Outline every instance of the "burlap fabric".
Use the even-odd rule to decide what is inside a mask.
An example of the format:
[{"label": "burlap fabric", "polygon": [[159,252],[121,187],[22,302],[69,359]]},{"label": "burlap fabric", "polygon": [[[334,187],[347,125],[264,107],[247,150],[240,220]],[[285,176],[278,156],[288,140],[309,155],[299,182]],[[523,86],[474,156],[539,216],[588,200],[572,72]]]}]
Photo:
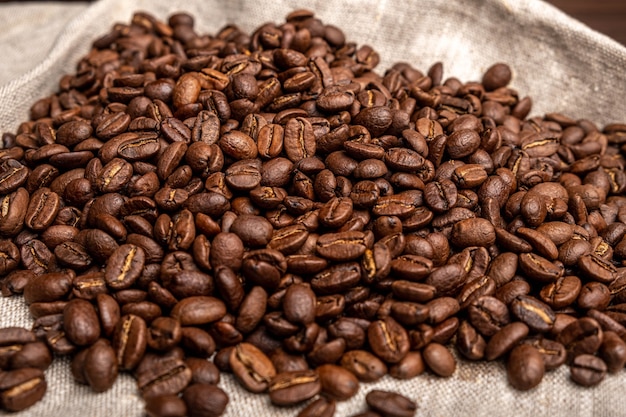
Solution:
[{"label": "burlap fabric", "polygon": [[[454,76],[464,81],[479,80],[483,71],[496,61],[508,62],[514,70],[513,87],[534,99],[533,115],[559,111],[574,118],[588,118],[599,124],[626,120],[626,48],[569,18],[547,4],[537,0],[421,0],[390,1],[382,0],[313,0],[249,1],[243,0],[153,1],[104,0],[93,4],[13,3],[0,5],[0,132],[13,131],[26,118],[32,101],[54,91],[62,74],[72,71],[79,57],[88,51],[91,41],[108,30],[114,22],[128,22],[133,12],[140,9],[147,10],[162,18],[175,11],[184,10],[195,14],[199,32],[214,32],[227,23],[235,23],[248,31],[267,21],[281,22],[289,11],[303,7],[314,10],[323,20],[343,28],[349,40],[372,45],[381,55],[380,73],[395,61],[406,61],[425,71],[435,61],[443,61],[446,76]],[[547,374],[540,386],[529,392],[518,392],[508,386],[503,364],[469,363],[461,361],[453,378],[443,379],[426,374],[404,383],[386,377],[376,384],[363,384],[359,394],[349,401],[338,404],[336,416],[348,416],[365,410],[364,393],[374,388],[394,390],[415,399],[419,406],[417,416],[626,416],[626,405],[622,396],[626,389],[626,373],[610,376],[596,388],[582,389],[570,382],[566,367]],[[19,415],[38,416],[141,416],[143,407],[132,378],[123,374],[109,392],[98,395],[72,381],[67,360],[57,360],[46,373],[49,389],[43,401]],[[299,408],[280,409],[270,406],[267,396],[245,393],[228,375],[223,375],[220,385],[231,397],[226,416],[294,416]],[[0,299],[0,326],[30,326],[31,322],[22,298]]]}]

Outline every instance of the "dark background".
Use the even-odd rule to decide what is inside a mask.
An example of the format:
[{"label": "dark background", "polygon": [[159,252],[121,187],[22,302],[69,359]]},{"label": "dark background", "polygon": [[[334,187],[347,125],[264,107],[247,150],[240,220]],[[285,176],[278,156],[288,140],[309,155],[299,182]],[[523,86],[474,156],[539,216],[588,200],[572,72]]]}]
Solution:
[{"label": "dark background", "polygon": [[[545,0],[571,16],[581,21],[590,27],[612,38],[622,44],[626,46],[626,0]],[[7,2],[7,0],[0,0],[0,3]]]},{"label": "dark background", "polygon": [[618,41],[623,45],[626,45],[626,0],[547,0],[547,2],[555,6],[571,16],[581,21],[590,27]]}]

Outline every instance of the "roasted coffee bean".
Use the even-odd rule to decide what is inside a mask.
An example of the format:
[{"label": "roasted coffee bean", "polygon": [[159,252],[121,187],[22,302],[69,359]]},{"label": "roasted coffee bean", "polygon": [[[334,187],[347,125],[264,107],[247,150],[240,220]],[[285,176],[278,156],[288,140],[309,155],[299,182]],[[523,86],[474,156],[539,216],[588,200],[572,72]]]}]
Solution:
[{"label": "roasted coffee bean", "polygon": [[408,353],[410,346],[408,335],[405,329],[391,317],[386,317],[385,319],[372,322],[368,328],[368,338],[369,344],[376,355],[388,363],[397,363]]},{"label": "roasted coffee bean", "polygon": [[410,417],[414,416],[417,409],[417,404],[412,400],[400,394],[392,392],[379,390],[371,390],[366,396],[366,401],[369,407],[386,417]]},{"label": "roasted coffee bean", "polygon": [[605,377],[607,370],[607,365],[599,358],[590,354],[582,354],[577,356],[576,356],[570,366],[570,378],[576,383],[582,386],[589,387],[599,384]]},{"label": "roasted coffee bean", "polygon": [[268,357],[261,351],[253,345],[248,343],[240,343],[231,351],[229,363],[232,371],[240,383],[250,392],[263,392],[267,390],[272,379],[277,374],[274,366]]},{"label": "roasted coffee bean", "polygon": [[493,335],[487,344],[485,351],[485,360],[493,360],[500,357],[509,351],[528,335],[529,329],[523,322],[513,322],[503,327]]},{"label": "roasted coffee bean", "polygon": [[555,313],[549,306],[540,301],[535,298],[523,295],[519,295],[510,303],[510,308],[513,315],[526,324],[530,328],[538,332],[547,332],[551,330],[555,320]]},{"label": "roasted coffee bean", "polygon": [[135,245],[127,244],[121,246],[115,250],[109,259],[107,265],[105,272],[105,279],[108,286],[115,290],[119,290],[127,288],[133,285],[141,273],[144,266],[145,260],[144,249]]},{"label": "roasted coffee bean", "polygon": [[332,417],[335,412],[335,401],[321,397],[316,400],[312,402],[306,407],[299,412],[298,417]]},{"label": "roasted coffee bean", "polygon": [[152,356],[146,355],[135,371],[137,378],[137,386],[143,397],[147,399],[156,396],[177,394],[183,390],[190,382],[192,378],[192,373],[183,360],[177,357],[173,356],[160,357],[156,355]]},{"label": "roasted coffee bean", "polygon": [[176,395],[163,395],[161,396],[156,396],[151,398],[146,402],[145,411],[149,417],[183,417],[187,415],[187,407],[183,399]]},{"label": "roasted coffee bean", "polygon": [[226,313],[226,307],[222,301],[214,297],[208,296],[192,296],[179,301],[174,307],[171,312],[171,316],[179,320],[182,326],[202,325],[220,320]]},{"label": "roasted coffee bean", "polygon": [[540,336],[526,339],[521,343],[529,344],[536,348],[542,356],[545,368],[546,371],[558,368],[565,363],[567,359],[567,355],[565,347],[558,342]]},{"label": "roasted coffee bean", "polygon": [[340,401],[350,398],[356,394],[359,388],[359,383],[356,376],[344,368],[336,365],[328,364],[317,367],[316,371],[319,376],[321,387],[321,392],[328,397]]},{"label": "roasted coffee bean", "polygon": [[389,373],[393,378],[400,379],[411,379],[423,373],[425,369],[422,356],[420,352],[409,352],[402,360],[389,368]]},{"label": "roasted coffee bean", "polygon": [[383,377],[387,372],[387,366],[379,358],[364,350],[352,350],[345,353],[342,357],[340,362],[342,367],[346,368],[351,372],[356,375],[359,380],[365,382],[373,382]]},{"label": "roasted coffee bean", "polygon": [[583,317],[571,323],[561,330],[556,340],[564,345],[568,352],[568,357],[575,357],[582,354],[592,354],[596,352],[601,345],[603,340],[603,332],[598,322],[591,318],[587,317]]},{"label": "roasted coffee bean", "polygon": [[221,389],[213,385],[195,383],[186,388],[183,392],[182,397],[186,405],[190,417],[217,417],[223,414],[228,404],[229,399],[226,393]]},{"label": "roasted coffee bean", "polygon": [[444,346],[438,343],[429,343],[422,352],[424,361],[430,370],[440,377],[449,377],[456,371],[456,362],[450,351]]},{"label": "roasted coffee bean", "polygon": [[113,336],[112,345],[116,353],[118,365],[121,370],[131,370],[137,366],[141,360],[145,352],[147,345],[148,331],[145,321],[140,317],[133,315],[126,315],[121,317],[114,331]]},{"label": "roasted coffee bean", "polygon": [[42,370],[35,368],[22,368],[14,370],[0,373],[0,403],[5,410],[14,412],[23,410],[31,406],[40,400],[44,395],[47,388],[47,384]]},{"label": "roasted coffee bean", "polygon": [[522,344],[514,348],[509,356],[507,363],[507,375],[510,384],[517,389],[524,391],[532,389],[540,383],[544,375],[545,371],[544,363],[540,353],[533,346],[526,344]]},{"label": "roasted coffee bean", "polygon": [[67,303],[63,310],[63,325],[65,334],[72,343],[78,346],[91,345],[100,337],[100,326],[98,317],[94,306],[88,301],[80,299],[74,299]]},{"label": "roasted coffee bean", "polygon": [[104,339],[100,339],[86,350],[83,368],[83,373],[85,380],[95,392],[105,392],[113,386],[118,374],[118,365],[115,353],[109,342]]},{"label": "roasted coffee bean", "polygon": [[605,331],[603,334],[603,339],[602,344],[600,347],[600,355],[606,364],[609,373],[615,373],[623,369],[626,362],[626,343],[619,337],[617,333],[610,331]]},{"label": "roasted coffee bean", "polygon": [[283,372],[278,374],[273,377],[269,385],[269,396],[272,404],[283,406],[291,406],[307,400],[318,394],[321,390],[321,385],[319,377],[315,371],[308,370],[306,371]]}]

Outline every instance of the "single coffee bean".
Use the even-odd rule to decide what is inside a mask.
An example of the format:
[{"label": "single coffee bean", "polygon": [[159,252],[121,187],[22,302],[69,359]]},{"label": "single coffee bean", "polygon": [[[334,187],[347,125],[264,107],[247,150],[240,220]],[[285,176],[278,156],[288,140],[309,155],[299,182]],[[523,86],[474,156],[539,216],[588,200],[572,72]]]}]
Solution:
[{"label": "single coffee bean", "polygon": [[63,325],[65,334],[72,343],[78,346],[91,345],[100,337],[100,326],[97,313],[93,305],[88,301],[80,299],[74,299],[67,303],[63,310]]},{"label": "single coffee bean", "polygon": [[379,390],[371,390],[366,396],[366,401],[369,407],[376,411],[385,417],[410,417],[414,416],[417,409],[416,403],[412,400],[400,394],[392,392]]},{"label": "single coffee bean", "polygon": [[175,357],[156,358],[154,361],[150,360],[146,361],[149,357],[145,356],[143,361],[139,365],[136,371],[137,379],[137,386],[143,397],[147,399],[156,396],[176,394],[182,391],[190,382],[192,378],[192,373],[183,360]]},{"label": "single coffee bean", "polygon": [[217,417],[223,414],[228,404],[229,399],[226,393],[221,389],[212,385],[196,383],[191,385],[184,390],[182,397],[186,405],[190,417]]},{"label": "single coffee bean", "polygon": [[424,349],[422,353],[425,362],[429,369],[437,375],[443,377],[448,377],[454,374],[456,367],[456,362],[450,351],[443,345],[436,343],[429,343]]},{"label": "single coffee bean", "polygon": [[269,385],[269,396],[272,404],[280,406],[291,406],[307,400],[318,394],[321,390],[321,385],[319,377],[315,371],[308,370],[306,371],[285,372],[275,375],[272,379]]},{"label": "single coffee bean", "polygon": [[0,403],[5,410],[14,412],[21,411],[31,406],[43,398],[47,388],[47,384],[42,370],[35,368],[23,368],[0,373]]},{"label": "single coffee bean", "polygon": [[603,360],[591,354],[582,354],[577,356],[576,356],[570,366],[570,378],[576,383],[582,386],[589,387],[599,384],[604,378],[607,371],[607,367]]},{"label": "single coffee bean", "polygon": [[147,345],[147,335],[148,331],[145,321],[140,317],[131,314],[121,317],[114,331],[113,336],[112,345],[116,353],[117,361],[120,369],[125,370],[131,370],[137,366],[144,355]]},{"label": "single coffee bean", "polygon": [[115,353],[109,342],[104,339],[100,339],[88,348],[84,358],[83,373],[85,380],[95,392],[104,392],[108,390],[113,386],[118,374],[118,365]]},{"label": "single coffee bean", "polygon": [[146,403],[145,410],[146,414],[150,417],[183,417],[187,415],[187,407],[183,399],[175,395],[164,395],[150,398]]},{"label": "single coffee bean", "polygon": [[364,350],[351,350],[344,354],[341,359],[341,365],[357,376],[360,381],[367,382],[372,382],[377,380],[384,376],[387,372],[387,366],[379,358]]},{"label": "single coffee bean", "polygon": [[544,375],[545,371],[544,363],[540,353],[533,346],[526,344],[520,344],[511,351],[507,363],[507,374],[509,382],[514,388],[524,391],[532,389],[540,383]]},{"label": "single coffee bean", "polygon": [[301,410],[297,417],[332,417],[335,412],[335,401],[327,399],[323,397],[320,397]]},{"label": "single coffee bean", "polygon": [[349,399],[356,394],[359,388],[359,383],[356,376],[344,368],[333,364],[325,364],[317,368],[316,371],[319,376],[321,387],[321,392],[332,399],[340,401]]},{"label": "single coffee bean", "polygon": [[274,366],[270,360],[263,352],[253,345],[248,343],[240,343],[232,349],[229,362],[232,371],[237,379],[248,391],[257,393],[266,391],[268,389],[270,382],[276,375],[276,371]]}]

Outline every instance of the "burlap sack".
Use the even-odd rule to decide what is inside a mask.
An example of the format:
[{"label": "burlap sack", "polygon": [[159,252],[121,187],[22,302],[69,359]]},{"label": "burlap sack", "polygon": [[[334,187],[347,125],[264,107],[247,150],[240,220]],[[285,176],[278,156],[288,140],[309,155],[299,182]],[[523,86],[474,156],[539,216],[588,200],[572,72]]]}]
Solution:
[{"label": "burlap sack", "polygon": [[[365,0],[312,0],[250,1],[244,0],[152,1],[104,0],[93,4],[17,3],[0,5],[0,132],[13,131],[25,119],[32,101],[55,91],[60,75],[72,71],[79,57],[88,51],[91,41],[108,30],[114,22],[129,22],[132,12],[143,8],[162,18],[175,11],[184,10],[195,14],[199,32],[213,32],[228,23],[235,23],[248,31],[267,21],[282,22],[289,11],[304,7],[313,10],[325,21],[343,28],[349,40],[372,45],[381,55],[380,73],[395,61],[406,61],[425,71],[435,61],[443,61],[446,76],[454,76],[464,81],[477,80],[488,66],[497,61],[509,62],[514,70],[513,87],[534,99],[533,114],[561,112],[573,118],[588,118],[599,124],[626,120],[626,48],[569,18],[552,7],[538,0],[414,0],[397,1]],[[547,374],[540,386],[529,392],[518,392],[508,386],[503,364],[468,363],[461,360],[454,377],[443,379],[426,374],[404,383],[386,377],[376,384],[362,384],[359,394],[350,400],[338,404],[336,416],[348,416],[365,410],[364,394],[374,388],[393,390],[413,398],[419,405],[417,416],[626,416],[626,404],[621,397],[626,389],[626,374],[611,375],[596,388],[581,389],[569,381],[566,366]],[[57,360],[46,373],[49,389],[43,401],[18,416],[140,416],[144,407],[131,377],[123,374],[109,392],[96,394],[72,381],[67,360]],[[294,416],[300,408],[281,409],[270,406],[267,396],[246,393],[226,374],[219,385],[231,395],[227,416]],[[23,300],[17,297],[0,300],[0,327],[17,325],[29,327],[31,322]]]}]

